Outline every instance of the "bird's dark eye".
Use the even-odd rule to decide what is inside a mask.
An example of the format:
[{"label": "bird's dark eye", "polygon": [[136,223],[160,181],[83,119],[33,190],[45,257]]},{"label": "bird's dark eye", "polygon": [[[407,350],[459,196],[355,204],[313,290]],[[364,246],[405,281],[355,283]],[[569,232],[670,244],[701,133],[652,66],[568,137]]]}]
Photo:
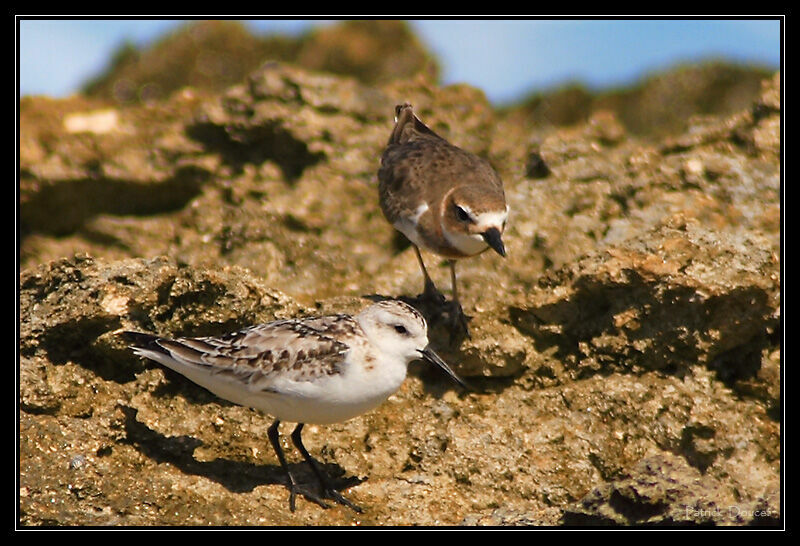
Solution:
[{"label": "bird's dark eye", "polygon": [[456,205],[455,207],[457,219],[463,222],[466,222],[470,220],[469,214],[461,207]]},{"label": "bird's dark eye", "polygon": [[408,331],[405,326],[398,324],[399,325],[394,325],[394,328],[396,332],[402,335],[404,335],[408,334]]}]

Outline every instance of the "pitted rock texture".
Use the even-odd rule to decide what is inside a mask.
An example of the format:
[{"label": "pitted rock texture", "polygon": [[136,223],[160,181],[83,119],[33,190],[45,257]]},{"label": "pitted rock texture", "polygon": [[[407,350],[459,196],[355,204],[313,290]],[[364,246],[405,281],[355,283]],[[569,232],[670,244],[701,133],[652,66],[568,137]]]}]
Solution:
[{"label": "pitted rock texture", "polygon": [[[781,520],[781,96],[779,75],[768,79],[750,105],[732,114],[689,118],[687,130],[644,141],[608,110],[570,127],[537,126],[530,117],[495,111],[481,91],[462,85],[440,87],[429,77],[366,81],[270,61],[224,90],[184,88],[155,101],[122,107],[94,98],[20,100],[19,451],[19,523],[26,526],[299,525],[778,525]],[[506,234],[507,259],[487,254],[459,263],[459,288],[473,337],[453,346],[435,310],[426,309],[433,346],[478,392],[462,393],[437,371],[415,362],[403,387],[378,409],[343,424],[306,427],[305,444],[365,513],[321,508],[302,499],[291,514],[282,472],[265,436],[271,417],[224,402],[175,373],[132,355],[117,333],[124,328],[170,335],[212,335],[275,318],[357,311],[379,297],[414,297],[423,287],[414,252],[380,214],[377,196],[377,162],[391,130],[394,105],[407,101],[448,140],[488,159],[503,177],[511,213]],[[438,286],[449,295],[448,269],[433,259],[427,265]],[[303,482],[314,478],[292,451],[288,458]]]}]

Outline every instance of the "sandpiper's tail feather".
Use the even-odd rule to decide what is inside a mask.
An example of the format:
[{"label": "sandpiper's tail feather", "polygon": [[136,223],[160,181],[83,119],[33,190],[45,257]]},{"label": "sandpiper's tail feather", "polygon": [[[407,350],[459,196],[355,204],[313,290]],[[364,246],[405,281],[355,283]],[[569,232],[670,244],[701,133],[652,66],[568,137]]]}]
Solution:
[{"label": "sandpiper's tail feather", "polygon": [[133,348],[140,349],[154,350],[156,351],[165,352],[163,348],[157,344],[158,336],[152,334],[130,331],[124,331],[120,333],[130,344]]},{"label": "sandpiper's tail feather", "polygon": [[182,370],[187,364],[176,359],[171,351],[161,343],[168,341],[155,335],[146,333],[129,331],[121,332],[122,337],[128,341],[135,354],[156,361],[181,373],[185,373]]}]

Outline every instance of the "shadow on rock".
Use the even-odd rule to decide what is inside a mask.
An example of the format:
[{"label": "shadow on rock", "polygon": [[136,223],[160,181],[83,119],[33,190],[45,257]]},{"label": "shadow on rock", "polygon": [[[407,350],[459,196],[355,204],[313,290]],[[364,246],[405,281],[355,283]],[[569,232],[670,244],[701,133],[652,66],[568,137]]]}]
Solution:
[{"label": "shadow on rock", "polygon": [[[285,475],[279,464],[267,466],[222,459],[206,462],[197,461],[192,454],[195,448],[202,445],[201,441],[186,435],[171,437],[165,436],[151,429],[136,419],[138,412],[135,408],[119,405],[125,416],[124,426],[127,442],[148,457],[159,463],[168,463],[176,467],[185,474],[202,476],[218,483],[233,493],[249,492],[261,485],[286,484]],[[319,463],[326,474],[331,477],[335,488],[341,490],[357,485],[364,480],[354,476],[343,478],[345,470],[336,463]],[[312,474],[305,464],[295,463],[290,465],[292,473],[303,485],[316,483]],[[265,444],[269,445],[266,437]]]},{"label": "shadow on rock", "polygon": [[758,287],[737,287],[725,293],[707,296],[693,286],[671,285],[647,280],[634,271],[627,271],[626,282],[614,282],[591,276],[581,276],[572,283],[573,295],[555,302],[531,308],[510,307],[511,322],[521,333],[532,338],[537,351],[544,352],[555,347],[557,358],[569,364],[577,378],[621,371],[656,370],[680,376],[692,363],[701,362],[718,372],[719,378],[731,386],[736,380],[754,376],[760,367],[760,352],[768,343],[766,319],[771,313],[767,294]]}]

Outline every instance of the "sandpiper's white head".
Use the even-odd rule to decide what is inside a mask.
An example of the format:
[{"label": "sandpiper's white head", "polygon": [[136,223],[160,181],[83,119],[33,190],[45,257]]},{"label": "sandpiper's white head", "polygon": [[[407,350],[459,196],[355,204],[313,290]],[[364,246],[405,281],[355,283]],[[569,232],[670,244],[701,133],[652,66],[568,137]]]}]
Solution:
[{"label": "sandpiper's white head", "polygon": [[464,383],[436,353],[430,348],[427,333],[427,324],[423,316],[411,306],[399,300],[384,300],[368,307],[359,313],[355,318],[372,345],[386,356],[404,360],[406,364],[414,360],[423,359],[440,367],[458,383],[466,387]]},{"label": "sandpiper's white head", "polygon": [[384,354],[401,358],[408,362],[420,358],[420,353],[428,344],[426,321],[420,313],[408,304],[397,300],[385,300],[367,307],[355,317],[361,327],[373,346]]}]

